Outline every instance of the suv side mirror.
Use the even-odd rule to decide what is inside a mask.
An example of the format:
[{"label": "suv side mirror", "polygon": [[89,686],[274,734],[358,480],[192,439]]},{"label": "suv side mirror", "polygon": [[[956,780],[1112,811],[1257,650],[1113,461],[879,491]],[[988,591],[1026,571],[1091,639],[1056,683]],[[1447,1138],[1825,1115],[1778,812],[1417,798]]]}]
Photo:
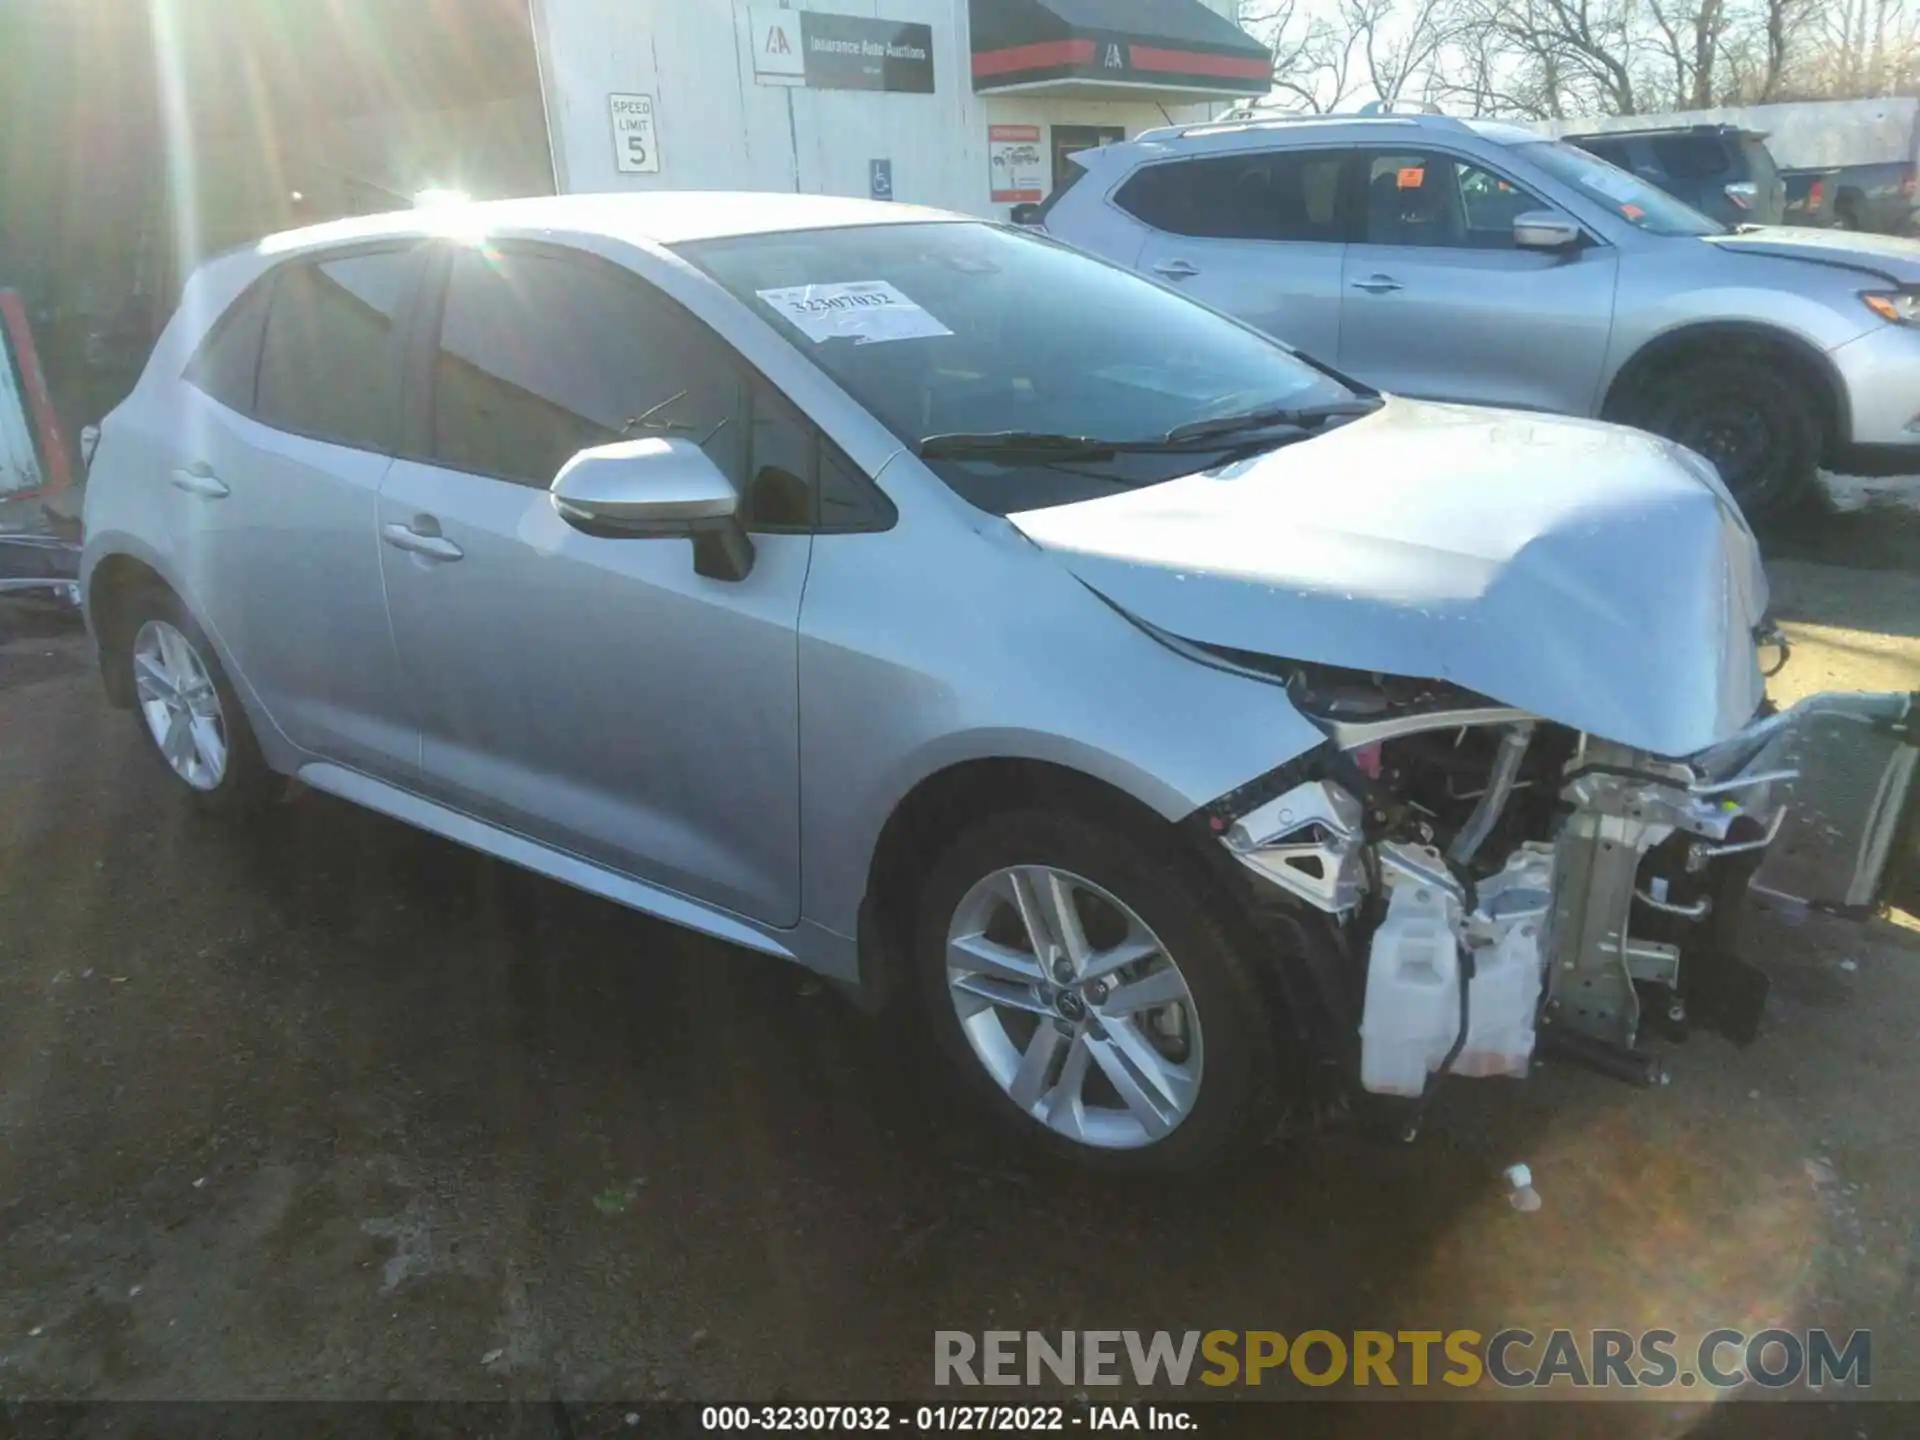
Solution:
[{"label": "suv side mirror", "polygon": [[733,485],[698,445],[683,438],[645,437],[581,450],[564,465],[549,488],[554,510],[574,528],[599,538],[692,538],[696,572],[710,578],[740,581],[750,572],[755,552],[739,517],[739,496]]},{"label": "suv side mirror", "polygon": [[1518,214],[1513,221],[1513,240],[1517,248],[1533,250],[1554,251],[1570,249],[1579,243],[1582,234],[1576,222],[1556,212],[1548,210],[1533,210]]},{"label": "suv side mirror", "polygon": [[1038,225],[1040,208],[1039,204],[1032,202],[1023,202],[1013,206],[1010,212],[1011,223],[1018,226],[1030,227]]}]

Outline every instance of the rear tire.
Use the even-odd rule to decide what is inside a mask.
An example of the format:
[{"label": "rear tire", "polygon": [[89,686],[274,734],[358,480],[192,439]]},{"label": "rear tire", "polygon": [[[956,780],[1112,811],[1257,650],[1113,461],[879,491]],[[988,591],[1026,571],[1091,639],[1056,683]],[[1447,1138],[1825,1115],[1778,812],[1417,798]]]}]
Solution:
[{"label": "rear tire", "polygon": [[128,689],[134,698],[133,715],[147,751],[174,781],[177,791],[195,807],[214,814],[252,811],[273,797],[280,783],[263,758],[241,704],[221,666],[214,646],[180,601],[168,591],[148,588],[128,601],[117,663],[126,667]]},{"label": "rear tire", "polygon": [[921,889],[913,952],[921,1008],[953,1070],[984,1106],[1028,1141],[1081,1163],[1123,1171],[1189,1170],[1215,1162],[1262,1134],[1280,1088],[1274,1008],[1227,916],[1232,901],[1174,840],[1057,811],[1026,810],[992,816],[962,833],[933,865]]},{"label": "rear tire", "polygon": [[1819,509],[1818,465],[1825,447],[1824,419],[1801,371],[1764,355],[1736,354],[1690,361],[1649,378],[1631,409],[1630,422],[1691,448],[1713,462],[1749,521],[1756,526],[1777,524]]}]

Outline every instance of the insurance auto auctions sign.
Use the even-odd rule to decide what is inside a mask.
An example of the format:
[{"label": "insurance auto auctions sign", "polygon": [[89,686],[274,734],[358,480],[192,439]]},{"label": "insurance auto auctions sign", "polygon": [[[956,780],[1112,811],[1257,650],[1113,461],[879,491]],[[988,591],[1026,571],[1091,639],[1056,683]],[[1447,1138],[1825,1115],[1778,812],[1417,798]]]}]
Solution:
[{"label": "insurance auto auctions sign", "polygon": [[806,11],[754,8],[749,14],[756,81],[766,84],[802,85],[812,88],[859,89],[933,94],[932,27],[926,24]]}]

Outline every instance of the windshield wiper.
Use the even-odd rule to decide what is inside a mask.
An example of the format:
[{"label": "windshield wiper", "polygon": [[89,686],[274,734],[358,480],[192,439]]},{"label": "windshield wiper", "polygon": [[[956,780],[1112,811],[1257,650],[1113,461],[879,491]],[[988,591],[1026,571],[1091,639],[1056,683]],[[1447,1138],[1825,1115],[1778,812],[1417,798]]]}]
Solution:
[{"label": "windshield wiper", "polygon": [[1010,459],[1024,456],[1048,462],[1107,460],[1122,454],[1169,454],[1200,450],[1210,452],[1225,448],[1218,445],[1197,446],[1160,439],[1138,440],[1111,440],[1091,436],[1019,431],[972,434],[956,433],[930,436],[918,443],[917,454],[924,459]]},{"label": "windshield wiper", "polygon": [[1385,403],[1380,397],[1357,397],[1313,406],[1271,407],[1191,422],[1169,430],[1164,437],[1169,444],[1178,445],[1214,438],[1282,428],[1311,429],[1332,419],[1362,416],[1376,412]]},{"label": "windshield wiper", "polygon": [[1306,436],[1328,420],[1372,414],[1385,402],[1375,396],[1300,407],[1277,407],[1202,420],[1179,426],[1154,439],[1116,440],[1084,435],[1024,431],[940,434],[924,438],[916,449],[922,459],[1011,459],[1025,456],[1043,462],[1100,461],[1127,454],[1166,455],[1226,452],[1261,448]]}]

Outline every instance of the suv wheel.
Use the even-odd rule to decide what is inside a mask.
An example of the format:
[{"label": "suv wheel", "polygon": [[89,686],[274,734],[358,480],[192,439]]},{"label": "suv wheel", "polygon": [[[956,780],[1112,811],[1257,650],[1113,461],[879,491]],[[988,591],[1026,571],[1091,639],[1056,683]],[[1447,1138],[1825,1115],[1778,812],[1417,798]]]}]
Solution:
[{"label": "suv wheel", "polygon": [[1807,510],[1817,497],[1816,473],[1824,438],[1820,414],[1800,370],[1772,363],[1761,355],[1702,360],[1662,374],[1648,386],[1633,422],[1698,452],[1713,462],[1749,520],[1756,524],[1780,521]]},{"label": "suv wheel", "polygon": [[272,779],[242,710],[206,636],[171,594],[151,591],[135,604],[124,661],[130,668],[136,715],[152,753],[198,805],[213,809],[242,808],[264,798]]},{"label": "suv wheel", "polygon": [[1272,1008],[1218,916],[1227,901],[1186,857],[1162,852],[1117,829],[1058,813],[1030,811],[991,817],[963,835],[936,864],[923,890],[917,948],[923,1004],[946,1055],[984,1102],[1029,1138],[1079,1159],[1122,1168],[1177,1169],[1207,1164],[1249,1137],[1268,1109],[1275,1080]]}]

